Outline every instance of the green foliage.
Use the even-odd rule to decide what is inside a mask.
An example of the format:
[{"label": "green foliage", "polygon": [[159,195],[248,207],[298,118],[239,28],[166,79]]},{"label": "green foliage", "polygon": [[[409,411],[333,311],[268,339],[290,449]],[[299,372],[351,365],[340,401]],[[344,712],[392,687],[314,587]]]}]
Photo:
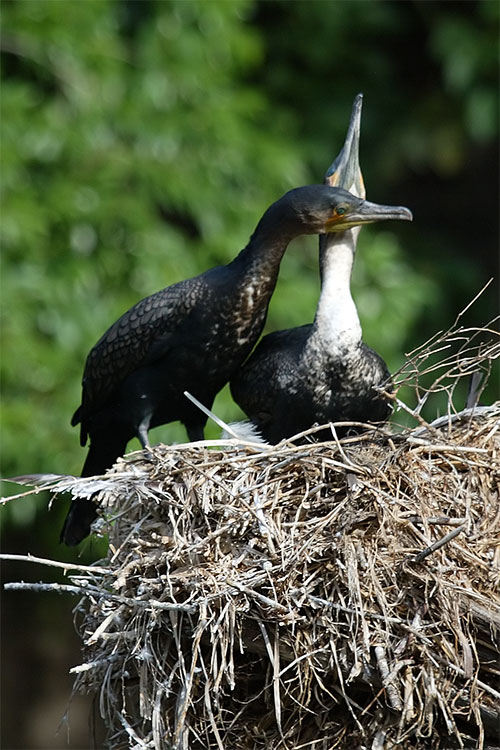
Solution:
[{"label": "green foliage", "polygon": [[[417,181],[431,169],[443,179],[457,178],[451,190],[462,195],[471,144],[488,151],[496,133],[497,104],[494,3],[317,2],[185,1],[141,2],[105,0],[13,0],[3,4],[2,154],[3,346],[2,454],[4,476],[32,472],[78,472],[84,455],[69,419],[79,402],[81,375],[86,354],[107,327],[134,302],[162,287],[230,259],[243,247],[264,209],[291,186],[319,181],[342,143],[353,96],[359,89],[365,92],[361,157],[370,199],[407,204],[415,209],[415,226],[363,230],[353,286],[368,343],[381,352],[393,368],[400,364],[402,353],[434,331],[437,316],[452,318],[480,287],[485,272],[473,270],[466,236],[446,234],[453,212],[429,221],[429,198]],[[284,260],[266,331],[312,321],[318,294],[317,243],[311,238],[293,243]],[[225,388],[215,403],[216,412],[227,421],[241,416]],[[185,440],[183,428],[173,425],[153,431],[152,440]],[[443,182],[433,182],[432,205],[442,206]],[[450,257],[457,286],[446,282]],[[491,232],[483,241],[486,254],[494,241]]]},{"label": "green foliage", "polygon": [[[30,469],[77,471],[82,457],[68,420],[79,399],[79,382],[86,352],[108,325],[136,300],[169,283],[193,275],[215,263],[226,262],[243,246],[260,212],[286,188],[304,181],[300,163],[290,147],[264,125],[270,110],[256,88],[236,85],[242,72],[248,72],[260,58],[260,46],[256,34],[240,22],[245,3],[160,3],[154,13],[147,10],[130,35],[113,2],[69,3],[37,0],[7,5],[4,16],[10,72],[3,85],[3,106],[10,116],[3,119],[3,188],[4,308],[3,347],[16,355],[4,358],[4,471],[16,473]],[[19,455],[19,444],[27,445],[27,451]]]}]

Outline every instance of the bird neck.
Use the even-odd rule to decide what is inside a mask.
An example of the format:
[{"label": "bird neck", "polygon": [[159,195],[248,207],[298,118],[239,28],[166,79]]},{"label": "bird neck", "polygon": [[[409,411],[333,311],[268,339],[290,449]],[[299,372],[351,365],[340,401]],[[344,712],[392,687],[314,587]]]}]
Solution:
[{"label": "bird neck", "polygon": [[350,284],[359,227],[337,234],[326,235],[320,238],[320,264],[322,285],[311,337],[317,341],[321,340],[322,348],[331,353],[340,352],[357,347],[361,341],[362,331],[356,307],[351,294]]},{"label": "bird neck", "polygon": [[267,278],[276,282],[281,260],[288,245],[293,238],[301,233],[299,226],[289,220],[291,218],[273,204],[265,213],[258,224],[247,245],[230,265],[236,267],[242,275],[258,278]]}]

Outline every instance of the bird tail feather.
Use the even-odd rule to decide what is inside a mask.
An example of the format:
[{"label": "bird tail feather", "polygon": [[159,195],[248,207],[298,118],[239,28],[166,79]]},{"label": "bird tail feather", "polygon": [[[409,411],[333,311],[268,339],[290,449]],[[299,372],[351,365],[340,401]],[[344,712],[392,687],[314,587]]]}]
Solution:
[{"label": "bird tail feather", "polygon": [[[93,495],[89,498],[77,498],[72,501],[61,532],[60,541],[70,546],[76,546],[90,534],[91,526],[97,515],[97,508]],[[104,474],[116,462],[117,458],[123,455],[126,449],[127,441],[122,439],[102,439],[98,441],[93,441],[89,447],[88,454],[82,472],[82,476],[92,476]]]}]

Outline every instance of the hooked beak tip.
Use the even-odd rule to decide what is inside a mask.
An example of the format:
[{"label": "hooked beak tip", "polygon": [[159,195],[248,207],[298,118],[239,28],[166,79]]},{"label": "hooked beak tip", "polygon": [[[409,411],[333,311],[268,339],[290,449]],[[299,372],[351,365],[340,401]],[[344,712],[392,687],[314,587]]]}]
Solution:
[{"label": "hooked beak tip", "polygon": [[405,207],[398,207],[401,213],[400,218],[402,220],[409,221],[413,221],[413,216],[412,211]]}]

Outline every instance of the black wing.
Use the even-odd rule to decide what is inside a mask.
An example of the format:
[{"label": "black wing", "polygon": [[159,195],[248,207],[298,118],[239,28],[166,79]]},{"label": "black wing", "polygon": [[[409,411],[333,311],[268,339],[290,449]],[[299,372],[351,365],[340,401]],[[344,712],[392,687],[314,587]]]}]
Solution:
[{"label": "black wing", "polygon": [[172,346],[177,337],[176,333],[196,305],[202,303],[207,285],[201,276],[175,284],[140,301],[120,317],[106,332],[89,353],[85,366],[82,384],[82,405],[73,415],[72,425],[81,421],[83,433],[85,419],[102,405],[118,385],[135,370],[164,356]]},{"label": "black wing", "polygon": [[297,375],[297,368],[301,352],[311,328],[309,324],[300,327],[274,332],[264,337],[250,356],[231,381],[231,392],[235,401],[250,418],[261,424],[267,422],[275,410],[277,401],[291,389],[293,390]]}]

